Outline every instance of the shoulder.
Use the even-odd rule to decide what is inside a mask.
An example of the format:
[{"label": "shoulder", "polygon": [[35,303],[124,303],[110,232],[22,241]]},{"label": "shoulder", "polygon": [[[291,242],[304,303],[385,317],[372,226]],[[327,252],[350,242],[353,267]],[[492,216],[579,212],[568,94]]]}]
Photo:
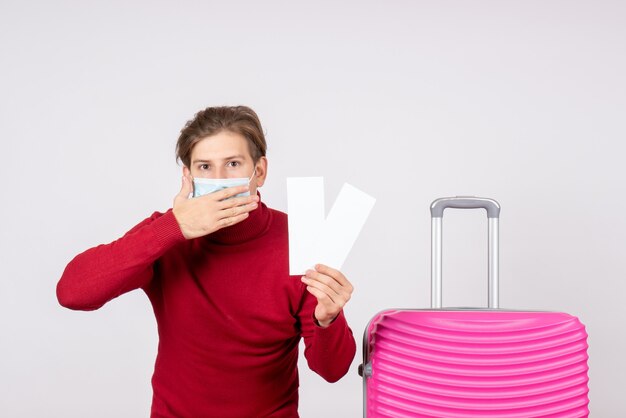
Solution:
[{"label": "shoulder", "polygon": [[288,227],[288,215],[284,212],[268,207],[269,212],[271,220],[271,229],[281,231],[283,231],[286,235]]},{"label": "shoulder", "polygon": [[286,221],[288,216],[286,213],[276,209],[268,207],[268,209],[272,215],[275,219],[280,219]]},{"label": "shoulder", "polygon": [[281,245],[285,244],[288,240],[288,227],[287,214],[279,210],[268,207],[264,205],[267,210],[267,226],[264,235],[265,239],[274,240],[278,240]]}]

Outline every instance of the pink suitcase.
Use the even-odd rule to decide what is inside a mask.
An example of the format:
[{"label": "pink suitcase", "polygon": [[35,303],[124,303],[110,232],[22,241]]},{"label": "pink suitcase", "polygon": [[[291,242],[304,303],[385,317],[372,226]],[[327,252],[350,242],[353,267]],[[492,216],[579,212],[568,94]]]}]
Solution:
[{"label": "pink suitcase", "polygon": [[[500,205],[491,199],[469,197],[439,198],[431,205],[432,225],[431,309],[418,310],[386,310],[377,314],[369,323],[364,333],[363,362],[360,368],[364,387],[364,416],[370,418],[438,417],[453,418],[480,417],[514,418],[551,417],[585,417],[589,416],[588,395],[587,336],[584,325],[575,317],[565,313],[503,310],[498,305],[498,225]],[[489,284],[487,309],[458,308],[442,309],[441,279],[442,219],[446,207],[486,209],[489,223]]]}]

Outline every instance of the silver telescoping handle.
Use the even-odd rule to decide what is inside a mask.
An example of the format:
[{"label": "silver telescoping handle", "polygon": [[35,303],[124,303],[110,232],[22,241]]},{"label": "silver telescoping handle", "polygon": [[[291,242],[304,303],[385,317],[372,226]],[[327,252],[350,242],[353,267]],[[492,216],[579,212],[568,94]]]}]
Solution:
[{"label": "silver telescoping handle", "polygon": [[431,205],[431,291],[431,308],[442,308],[442,221],[444,209],[449,208],[471,209],[478,208],[486,208],[488,219],[488,308],[499,308],[499,222],[500,206],[497,201],[488,198],[470,197],[459,197],[453,197],[436,199]]}]

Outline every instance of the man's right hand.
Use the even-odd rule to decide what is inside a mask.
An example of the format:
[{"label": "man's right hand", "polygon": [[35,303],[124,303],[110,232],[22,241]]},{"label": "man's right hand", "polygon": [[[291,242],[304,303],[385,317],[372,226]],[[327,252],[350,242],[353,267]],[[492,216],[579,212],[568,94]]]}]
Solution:
[{"label": "man's right hand", "polygon": [[226,188],[216,192],[195,198],[188,198],[193,190],[191,177],[183,176],[181,190],[174,200],[173,207],[173,213],[185,238],[192,239],[207,235],[220,229],[241,222],[249,216],[249,212],[257,208],[259,199],[258,195],[241,197],[231,197],[249,190],[249,185]]}]

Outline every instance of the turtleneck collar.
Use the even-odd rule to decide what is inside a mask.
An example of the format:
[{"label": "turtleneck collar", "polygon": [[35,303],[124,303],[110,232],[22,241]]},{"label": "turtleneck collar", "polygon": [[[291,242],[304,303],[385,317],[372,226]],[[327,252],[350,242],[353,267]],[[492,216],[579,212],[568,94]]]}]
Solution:
[{"label": "turtleneck collar", "polygon": [[232,245],[241,244],[254,239],[264,234],[270,228],[272,213],[261,200],[261,197],[259,193],[259,204],[257,208],[249,213],[248,218],[232,226],[226,227],[206,236],[205,239],[210,243],[221,245]]}]

